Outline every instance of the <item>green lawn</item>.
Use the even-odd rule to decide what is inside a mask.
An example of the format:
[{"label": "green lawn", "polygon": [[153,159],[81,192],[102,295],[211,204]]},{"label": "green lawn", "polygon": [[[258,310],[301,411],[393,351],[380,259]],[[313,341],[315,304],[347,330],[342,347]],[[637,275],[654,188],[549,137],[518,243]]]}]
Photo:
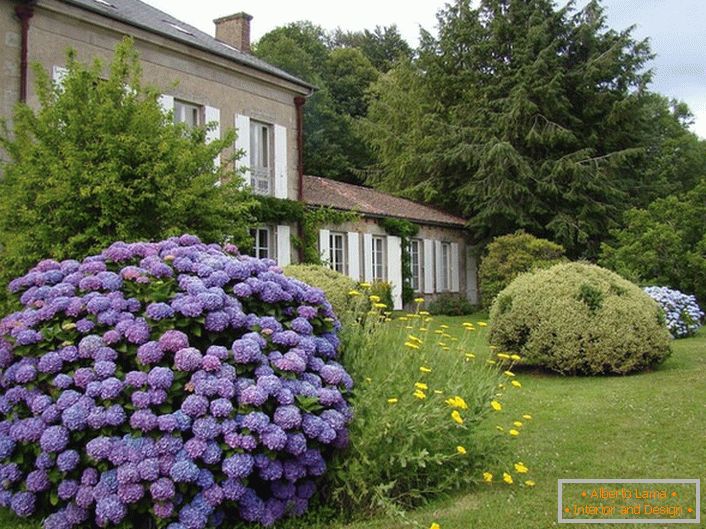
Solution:
[{"label": "green lawn", "polygon": [[[519,437],[513,440],[517,460],[522,461],[531,469],[526,478],[536,481],[534,489],[497,483],[488,486],[480,485],[474,489],[434,503],[410,514],[410,519],[423,529],[436,522],[444,529],[504,529],[508,528],[545,529],[556,525],[557,479],[563,478],[706,478],[706,333],[703,329],[697,337],[674,341],[674,355],[656,370],[626,377],[565,377],[537,371],[515,370],[522,385],[520,390],[509,389],[503,398],[504,408],[500,413],[492,415],[487,427],[494,428],[497,423],[507,424],[525,413],[531,413],[534,419],[526,422]],[[397,522],[382,519],[349,525],[325,525],[326,529],[392,529],[407,527]],[[0,528],[7,529],[37,528],[37,524],[21,523],[4,509],[0,514]],[[443,318],[453,332],[460,332],[460,323],[469,318]],[[642,524],[638,525],[600,525],[600,527],[637,527],[655,529],[662,526]],[[585,524],[569,527],[592,528],[596,526]],[[301,526],[316,527],[312,522]]]},{"label": "green lawn", "polygon": [[[698,478],[704,480],[706,476],[706,334],[703,328],[697,337],[675,341],[672,357],[654,371],[623,377],[566,377],[535,371],[515,370],[523,386],[519,391],[508,391],[504,398],[503,423],[528,412],[533,416],[515,441],[517,458],[531,468],[528,477],[536,482],[534,489],[498,484],[483,486],[433,504],[412,514],[411,518],[425,529],[433,522],[439,523],[442,529],[503,529],[507,528],[544,529],[557,525],[557,480],[561,478]],[[335,529],[393,529],[406,526],[388,520],[337,526]],[[620,525],[606,524],[599,527],[637,527],[657,529],[657,524]],[[452,329],[467,318],[445,318]],[[593,528],[596,524],[573,524],[568,527]],[[706,515],[702,509],[702,521]]]}]

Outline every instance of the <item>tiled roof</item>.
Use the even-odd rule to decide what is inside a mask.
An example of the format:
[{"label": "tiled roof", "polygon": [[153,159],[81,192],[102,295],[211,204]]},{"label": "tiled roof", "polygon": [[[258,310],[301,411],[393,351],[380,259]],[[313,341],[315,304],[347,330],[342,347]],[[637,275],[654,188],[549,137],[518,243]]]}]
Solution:
[{"label": "tiled roof", "polygon": [[364,215],[379,217],[392,217],[408,219],[412,221],[429,224],[447,225],[462,227],[466,224],[464,219],[407,199],[401,198],[370,188],[319,177],[305,175],[303,181],[303,198],[305,203],[312,205],[327,206],[338,209],[356,211]]},{"label": "tiled roof", "polygon": [[76,6],[151,32],[155,33],[232,60],[238,63],[281,78],[309,89],[314,88],[312,85],[286,72],[267,63],[248,53],[243,52],[182,21],[139,0],[60,0],[65,3]]}]

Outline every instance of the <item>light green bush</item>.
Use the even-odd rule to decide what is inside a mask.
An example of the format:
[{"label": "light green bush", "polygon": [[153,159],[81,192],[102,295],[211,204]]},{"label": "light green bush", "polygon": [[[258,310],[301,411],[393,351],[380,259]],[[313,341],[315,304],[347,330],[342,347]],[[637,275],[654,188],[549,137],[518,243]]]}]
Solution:
[{"label": "light green bush", "polygon": [[670,337],[660,310],[656,303],[637,286],[612,272],[594,265],[579,263],[558,264],[551,268],[521,275],[497,296],[490,313],[491,327],[490,342],[501,350],[521,354],[528,364],[543,366],[565,374],[624,374],[640,370],[663,361],[670,353]]},{"label": "light green bush", "polygon": [[336,314],[341,318],[355,304],[359,303],[363,296],[350,296],[349,292],[356,290],[357,284],[352,279],[329,268],[321,265],[301,264],[293,264],[284,268],[284,273],[308,284],[323,290],[327,299],[331,304]]},{"label": "light green bush", "polygon": [[539,238],[520,230],[514,233],[495,238],[487,247],[479,268],[479,280],[483,306],[490,307],[498,293],[511,283],[513,279],[522,273],[542,268],[546,268],[565,261],[564,248],[560,245],[545,239]]}]

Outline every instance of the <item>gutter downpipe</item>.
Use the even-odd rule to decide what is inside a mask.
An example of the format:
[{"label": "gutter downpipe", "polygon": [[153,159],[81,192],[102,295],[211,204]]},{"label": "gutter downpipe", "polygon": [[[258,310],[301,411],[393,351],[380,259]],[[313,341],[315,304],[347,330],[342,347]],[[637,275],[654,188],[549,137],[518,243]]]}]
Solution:
[{"label": "gutter downpipe", "polygon": [[21,23],[21,50],[20,73],[20,89],[19,98],[20,102],[25,103],[27,98],[28,58],[28,44],[29,22],[34,13],[34,9],[32,5],[24,5],[20,4],[15,7],[15,12]]},{"label": "gutter downpipe", "polygon": [[[306,96],[295,96],[294,101],[296,109],[297,149],[297,171],[298,185],[297,200],[302,204],[304,200],[303,187],[304,166],[303,161],[304,136],[303,129],[303,107],[309,97],[314,93],[313,87]],[[299,262],[303,262],[304,256],[304,247],[299,247]],[[297,227],[299,238],[302,236],[302,228],[300,222]]]}]

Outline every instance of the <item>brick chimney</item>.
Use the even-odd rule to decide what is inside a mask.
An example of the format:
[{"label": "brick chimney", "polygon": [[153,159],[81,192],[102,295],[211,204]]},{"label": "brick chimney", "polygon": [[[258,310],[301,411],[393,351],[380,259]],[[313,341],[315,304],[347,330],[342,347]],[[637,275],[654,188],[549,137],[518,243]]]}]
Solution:
[{"label": "brick chimney", "polygon": [[214,22],[216,27],[215,38],[245,53],[250,53],[250,23],[253,17],[247,13],[242,12],[215,19]]}]

